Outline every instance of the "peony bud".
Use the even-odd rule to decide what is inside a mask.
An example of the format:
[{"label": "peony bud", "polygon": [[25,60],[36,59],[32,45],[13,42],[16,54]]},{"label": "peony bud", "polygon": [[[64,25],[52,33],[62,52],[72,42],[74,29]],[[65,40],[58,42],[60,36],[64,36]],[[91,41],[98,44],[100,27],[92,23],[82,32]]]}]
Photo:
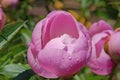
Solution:
[{"label": "peony bud", "polygon": [[90,53],[91,49],[90,40],[88,33],[84,26],[76,21],[70,13],[63,11],[53,11],[44,19],[37,23],[32,34],[32,38],[28,51],[27,55],[28,61],[30,65],[34,72],[38,73],[37,74],[46,78],[51,78],[64,77],[68,77],[73,75],[84,67],[88,61],[90,57]]}]

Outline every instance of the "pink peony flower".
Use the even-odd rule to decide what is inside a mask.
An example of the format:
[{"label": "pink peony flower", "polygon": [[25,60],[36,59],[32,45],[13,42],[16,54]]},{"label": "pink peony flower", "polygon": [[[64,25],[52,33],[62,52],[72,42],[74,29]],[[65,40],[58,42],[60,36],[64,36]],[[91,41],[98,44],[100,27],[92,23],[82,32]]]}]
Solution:
[{"label": "pink peony flower", "polygon": [[116,62],[120,62],[120,28],[118,28],[110,37],[108,43],[108,51],[112,59]]},{"label": "pink peony flower", "polygon": [[55,78],[65,76],[70,76],[74,74],[84,67],[84,65],[88,62],[90,55],[91,47],[90,43],[90,39],[87,31],[82,24],[78,23],[70,14],[70,13],[63,11],[53,11],[44,19],[37,23],[32,34],[32,39],[30,43],[27,55],[28,61],[28,62],[35,73],[46,78]]},{"label": "pink peony flower", "polygon": [[9,7],[15,8],[16,6],[19,2],[19,0],[1,0],[1,4],[4,8],[8,8]]},{"label": "pink peony flower", "polygon": [[5,18],[6,20],[5,15],[0,5],[0,31],[1,31],[5,23]]},{"label": "pink peony flower", "polygon": [[[92,36],[92,50],[91,57],[88,63],[89,68],[95,73],[101,75],[106,75],[110,74],[113,68],[114,64],[114,63],[110,57],[105,51],[104,46],[105,42],[107,41],[109,36],[113,33],[113,31],[112,27],[110,28],[106,22],[101,20],[102,21],[100,21],[97,23],[92,24],[94,25],[94,29],[93,26],[91,27],[90,32]],[[92,31],[94,32],[91,32]]]}]

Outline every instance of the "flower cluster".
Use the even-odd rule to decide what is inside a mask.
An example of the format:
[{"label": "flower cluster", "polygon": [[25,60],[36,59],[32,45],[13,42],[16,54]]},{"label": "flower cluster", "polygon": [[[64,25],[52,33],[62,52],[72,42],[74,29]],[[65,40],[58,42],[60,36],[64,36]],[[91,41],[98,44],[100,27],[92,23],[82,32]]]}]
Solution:
[{"label": "flower cluster", "polygon": [[108,24],[105,21],[101,20],[99,22],[95,23],[91,26],[89,30],[88,30],[80,23],[76,21],[70,13],[63,11],[54,11],[49,14],[48,14],[46,18],[37,23],[33,31],[32,35],[32,39],[29,45],[27,56],[28,60],[28,62],[35,73],[36,73],[41,76],[48,78],[67,77],[73,75],[83,68],[86,64],[94,73],[101,75],[107,75],[111,73],[113,68],[116,63],[119,63],[120,59],[120,45],[119,43],[120,39],[119,34],[120,36],[120,29],[115,30]]}]

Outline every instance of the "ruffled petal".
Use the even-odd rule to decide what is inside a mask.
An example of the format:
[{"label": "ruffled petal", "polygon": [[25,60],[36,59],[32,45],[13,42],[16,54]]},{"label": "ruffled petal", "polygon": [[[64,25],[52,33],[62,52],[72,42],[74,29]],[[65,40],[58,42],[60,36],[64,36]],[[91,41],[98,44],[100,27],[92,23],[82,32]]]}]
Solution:
[{"label": "ruffled petal", "polygon": [[46,20],[44,26],[42,28],[42,37],[41,35],[42,41],[42,47],[43,49],[46,44],[50,39],[50,32],[51,24],[54,18],[55,17],[50,17],[52,18],[46,18]]},{"label": "ruffled petal", "polygon": [[[41,38],[42,32],[43,22],[45,22],[45,19],[42,20],[36,24],[35,28],[34,29],[32,35],[32,39],[31,43],[32,43],[34,48],[36,51],[37,52],[39,52],[41,50],[42,46],[42,42]],[[38,53],[35,54],[37,55]]]},{"label": "ruffled petal", "polygon": [[[84,48],[85,49],[85,48],[89,48],[86,50],[87,51],[87,56],[86,56],[86,64],[89,60],[91,55],[91,48],[93,48],[91,47],[91,38],[90,38],[90,35],[88,34],[89,33],[88,30],[84,26],[83,24],[80,23],[77,23],[78,27],[79,34],[80,35],[78,41],[82,43],[76,43],[76,44],[79,44],[78,46],[82,45],[83,43],[87,43],[83,45],[86,45],[86,47]],[[82,40],[82,41],[79,41],[79,40]],[[84,41],[84,42],[83,42]],[[77,48],[76,49],[77,49]],[[79,50],[79,49],[78,50]]]},{"label": "ruffled petal", "polygon": [[90,27],[89,32],[89,33],[91,37],[96,34],[102,32],[106,30],[113,30],[113,29],[109,24],[102,20],[98,21],[100,22],[95,23]]},{"label": "ruffled petal", "polygon": [[52,26],[50,30],[50,35],[51,39],[57,37],[58,37],[64,34],[64,33],[67,34],[71,35],[72,37],[76,37],[77,39],[78,35],[78,32],[76,22],[74,18],[73,20],[73,18],[68,12],[67,14],[62,12],[58,14],[54,19],[51,25]]},{"label": "ruffled petal", "polygon": [[[100,57],[98,58],[91,57],[90,61],[88,63],[89,68],[95,73],[99,75],[107,75],[111,73],[113,68],[114,64],[113,62],[107,54],[102,50]],[[92,54],[93,54],[93,53],[92,52]],[[94,52],[94,54],[95,54],[95,53]],[[92,58],[93,58],[93,59],[92,60]]]},{"label": "ruffled petal", "polygon": [[[77,36],[78,38],[78,32],[76,28],[76,23],[75,25],[76,22],[74,18],[68,13],[64,11],[55,11],[51,12],[46,18],[46,20],[45,24],[42,29],[42,38],[43,48],[49,40],[53,38],[58,37],[64,34],[64,33],[69,34],[70,34],[74,37],[76,37]],[[69,27],[69,31],[68,29]],[[64,19],[65,18],[67,19]]]},{"label": "ruffled petal", "polygon": [[34,72],[41,76],[48,78],[55,78],[59,77],[54,74],[48,71],[47,71],[43,68],[41,66],[38,62],[37,58],[34,58],[34,56],[32,52],[31,53],[31,48],[29,47],[27,55],[28,61],[28,62],[32,68]]},{"label": "ruffled petal", "polygon": [[120,62],[120,31],[118,31],[114,33],[110,36],[108,43],[108,46],[109,52],[112,58],[115,60]]},{"label": "ruffled petal", "polygon": [[92,37],[92,52],[91,57],[88,63],[88,65],[93,72],[100,75],[106,75],[110,74],[114,65],[114,64],[112,60],[108,54],[104,51],[104,44],[106,37],[107,39],[108,34],[104,33],[100,33],[95,35]]},{"label": "ruffled petal", "polygon": [[92,37],[93,43],[96,49],[97,49],[96,52],[96,56],[99,57],[104,46],[104,44],[109,35],[104,33],[99,33],[101,34],[98,34]]},{"label": "ruffled petal", "polygon": [[86,49],[83,49],[81,46],[81,50],[74,52],[74,48],[75,47],[71,46],[73,50],[73,53],[71,53],[72,51],[67,51],[69,50],[68,48],[70,47],[65,47],[67,46],[62,42],[60,38],[57,38],[53,39],[49,42],[47,44],[43,50],[39,53],[38,58],[39,62],[42,66],[43,67],[47,70],[55,74],[60,77],[61,76],[70,76],[74,74],[80,70],[86,63],[85,64],[86,58]]}]

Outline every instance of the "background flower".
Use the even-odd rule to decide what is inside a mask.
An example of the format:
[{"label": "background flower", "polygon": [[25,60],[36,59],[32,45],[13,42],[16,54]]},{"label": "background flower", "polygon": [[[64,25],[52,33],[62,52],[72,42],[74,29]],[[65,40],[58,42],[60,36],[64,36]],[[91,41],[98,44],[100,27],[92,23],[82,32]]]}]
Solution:
[{"label": "background flower", "polygon": [[111,73],[114,65],[114,63],[109,55],[109,54],[106,53],[104,49],[104,45],[108,38],[113,32],[112,26],[111,28],[105,21],[99,21],[98,23],[94,23],[90,29],[89,31],[92,37],[92,54],[90,59],[88,63],[89,68],[95,73],[101,75],[107,75]]},{"label": "background flower", "polygon": [[119,43],[120,39],[120,36],[119,38],[120,34],[120,29],[117,29],[110,37],[108,41],[108,50],[109,54],[114,61],[118,63],[120,62],[120,41]]}]

